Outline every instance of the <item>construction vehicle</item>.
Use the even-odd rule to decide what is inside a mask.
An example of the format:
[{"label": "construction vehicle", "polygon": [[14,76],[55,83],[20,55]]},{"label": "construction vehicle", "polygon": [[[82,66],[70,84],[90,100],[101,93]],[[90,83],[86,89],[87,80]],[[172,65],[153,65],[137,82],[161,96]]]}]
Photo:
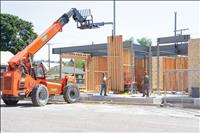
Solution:
[{"label": "construction vehicle", "polygon": [[[16,54],[8,63],[8,71],[3,73],[2,88],[2,99],[6,105],[16,105],[19,100],[23,100],[24,98],[31,97],[33,105],[38,106],[43,106],[47,104],[49,96],[56,95],[63,95],[65,101],[69,103],[73,103],[79,101],[79,90],[75,83],[74,77],[69,77],[65,76],[62,80],[61,84],[51,82],[47,82],[43,64],[38,65],[34,64],[33,59],[34,54],[46,44],[50,39],[54,37],[57,33],[62,31],[62,27],[70,21],[68,20],[72,17],[77,23],[77,28],[82,29],[88,29],[99,28],[99,24],[93,23],[93,18],[91,14],[90,10],[84,10],[81,14],[81,10],[77,10],[76,8],[72,8],[66,13],[65,13],[46,30],[24,49]],[[87,17],[90,16],[90,19]]]}]

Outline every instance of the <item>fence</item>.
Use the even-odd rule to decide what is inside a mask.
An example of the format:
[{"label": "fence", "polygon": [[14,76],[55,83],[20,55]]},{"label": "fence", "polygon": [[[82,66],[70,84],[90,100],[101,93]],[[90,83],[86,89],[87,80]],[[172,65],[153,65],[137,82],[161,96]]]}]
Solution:
[{"label": "fence", "polygon": [[[199,93],[200,92],[195,92],[196,94],[195,93],[194,95],[193,88],[195,88],[200,89],[200,69],[178,69],[174,70],[170,70],[166,71],[163,73],[164,85],[164,104],[171,103],[174,105],[177,105],[182,107],[192,102],[193,102],[192,96],[195,97],[195,94],[198,98],[199,97],[197,93]],[[172,94],[174,95],[171,95]]]}]

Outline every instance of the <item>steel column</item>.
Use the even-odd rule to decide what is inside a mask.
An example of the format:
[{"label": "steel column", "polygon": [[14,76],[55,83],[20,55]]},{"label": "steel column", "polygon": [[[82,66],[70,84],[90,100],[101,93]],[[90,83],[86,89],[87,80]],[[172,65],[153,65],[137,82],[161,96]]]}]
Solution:
[{"label": "steel column", "polygon": [[149,88],[152,89],[152,56],[151,45],[150,43],[149,50]]},{"label": "steel column", "polygon": [[[130,56],[130,64],[131,68],[130,66],[131,72],[131,90],[133,90],[133,81],[135,81],[134,78],[134,72],[133,59],[133,52],[132,54],[133,50],[133,44],[131,43]],[[135,93],[135,90],[134,91]]]},{"label": "steel column", "polygon": [[158,95],[160,95],[160,59],[159,61],[160,51],[159,44],[157,41],[157,87]]},{"label": "steel column", "polygon": [[62,80],[62,54],[60,52],[60,72],[59,70],[60,77],[61,82]]}]

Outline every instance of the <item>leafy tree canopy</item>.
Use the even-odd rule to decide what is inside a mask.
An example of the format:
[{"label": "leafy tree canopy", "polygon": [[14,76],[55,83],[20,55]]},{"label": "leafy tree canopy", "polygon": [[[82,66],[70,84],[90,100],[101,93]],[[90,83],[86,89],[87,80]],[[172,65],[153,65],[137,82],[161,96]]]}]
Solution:
[{"label": "leafy tree canopy", "polygon": [[132,37],[124,41],[130,43],[134,43],[134,38]]},{"label": "leafy tree canopy", "polygon": [[64,66],[70,66],[74,67],[75,66],[77,68],[84,69],[84,64],[85,64],[83,60],[76,59],[76,60],[71,59],[69,62],[65,63],[64,62]]},{"label": "leafy tree canopy", "polygon": [[152,43],[151,39],[145,38],[147,37],[142,37],[141,39],[137,39],[137,41],[140,45],[145,46],[150,46]]},{"label": "leafy tree canopy", "polygon": [[15,54],[22,50],[23,49],[33,41],[37,36],[37,34],[33,31],[33,27],[32,23],[25,20],[19,18],[19,17],[9,14],[1,13],[0,16],[1,21],[0,25],[1,35],[1,41],[0,50],[3,51],[9,51]]},{"label": "leafy tree canopy", "polygon": [[[141,39],[137,39],[137,43],[140,45],[145,46],[150,46],[151,43],[152,45],[152,43],[151,39],[145,38],[147,37],[142,37]],[[132,37],[126,40],[125,41],[125,42],[134,43],[134,38]]]}]

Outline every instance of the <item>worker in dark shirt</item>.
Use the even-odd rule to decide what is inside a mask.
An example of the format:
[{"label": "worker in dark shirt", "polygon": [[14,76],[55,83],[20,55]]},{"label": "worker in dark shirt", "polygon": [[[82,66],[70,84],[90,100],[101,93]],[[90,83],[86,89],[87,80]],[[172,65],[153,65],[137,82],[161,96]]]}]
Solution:
[{"label": "worker in dark shirt", "polygon": [[146,94],[148,98],[149,96],[149,89],[150,91],[149,84],[149,77],[146,70],[145,72],[144,70],[144,78],[142,88],[143,96],[143,98]]},{"label": "worker in dark shirt", "polygon": [[101,94],[101,97],[103,92],[103,96],[107,96],[106,92],[107,90],[106,81],[111,78],[107,78],[104,72],[102,76],[102,81],[101,85],[100,96]]}]

